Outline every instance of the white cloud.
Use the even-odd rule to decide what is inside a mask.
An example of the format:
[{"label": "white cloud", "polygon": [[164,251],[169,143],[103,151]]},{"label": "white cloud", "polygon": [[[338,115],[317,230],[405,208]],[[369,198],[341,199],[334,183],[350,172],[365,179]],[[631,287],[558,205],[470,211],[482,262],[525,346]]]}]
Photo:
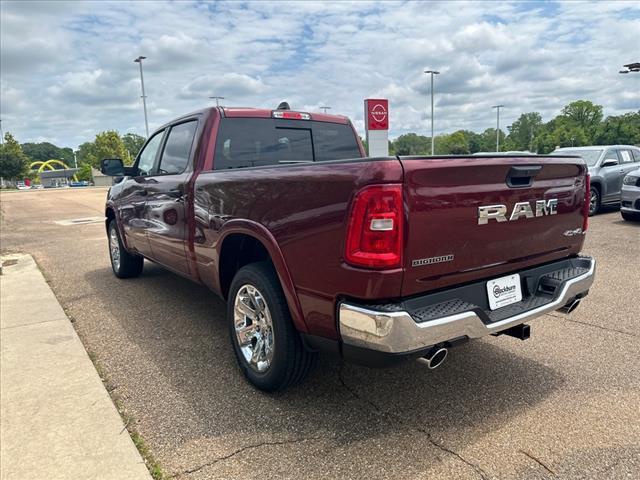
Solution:
[{"label": "white cloud", "polygon": [[209,95],[226,96],[225,105],[274,107],[285,98],[296,108],[312,110],[328,104],[334,113],[349,115],[360,130],[363,125],[363,98],[381,95],[390,98],[392,137],[408,131],[427,132],[429,81],[422,71],[428,67],[442,71],[436,79],[436,132],[465,128],[479,131],[494,125],[493,103],[506,104],[502,113],[506,126],[522,112],[537,110],[548,120],[569,102],[582,97],[603,105],[606,114],[619,114],[640,107],[640,75],[617,75],[622,64],[632,62],[640,47],[640,7],[632,2],[523,3],[519,2],[334,2],[221,2],[1,2],[0,111],[4,127],[22,141],[45,139],[73,147],[89,139],[98,131],[109,129],[144,133],[138,66],[132,59],[144,54],[145,85],[152,129],[184,113],[212,104]]}]

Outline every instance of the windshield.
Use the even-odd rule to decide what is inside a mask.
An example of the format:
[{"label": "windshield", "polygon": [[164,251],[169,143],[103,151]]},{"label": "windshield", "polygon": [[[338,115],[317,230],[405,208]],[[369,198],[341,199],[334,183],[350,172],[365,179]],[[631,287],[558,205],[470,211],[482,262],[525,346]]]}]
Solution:
[{"label": "windshield", "polygon": [[554,153],[559,154],[574,155],[581,156],[589,166],[595,166],[602,153],[602,149],[597,149],[593,150],[561,150]]}]

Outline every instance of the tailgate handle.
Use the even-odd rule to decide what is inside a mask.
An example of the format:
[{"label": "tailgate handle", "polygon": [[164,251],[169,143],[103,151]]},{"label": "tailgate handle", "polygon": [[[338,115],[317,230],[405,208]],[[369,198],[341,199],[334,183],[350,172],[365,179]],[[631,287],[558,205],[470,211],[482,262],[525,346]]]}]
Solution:
[{"label": "tailgate handle", "polygon": [[506,179],[507,185],[512,188],[527,187],[531,186],[534,177],[541,171],[542,167],[541,165],[530,165],[528,166],[512,166]]}]

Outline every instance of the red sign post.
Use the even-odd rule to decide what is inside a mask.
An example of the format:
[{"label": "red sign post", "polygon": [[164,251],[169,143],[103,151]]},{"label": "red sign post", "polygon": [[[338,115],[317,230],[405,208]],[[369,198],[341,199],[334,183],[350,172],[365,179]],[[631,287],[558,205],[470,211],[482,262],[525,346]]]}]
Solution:
[{"label": "red sign post", "polygon": [[366,101],[367,117],[367,130],[389,130],[389,107],[387,99],[367,99]]},{"label": "red sign post", "polygon": [[371,156],[388,156],[388,141],[389,119],[389,101],[386,99],[365,99],[365,121],[368,155]]}]

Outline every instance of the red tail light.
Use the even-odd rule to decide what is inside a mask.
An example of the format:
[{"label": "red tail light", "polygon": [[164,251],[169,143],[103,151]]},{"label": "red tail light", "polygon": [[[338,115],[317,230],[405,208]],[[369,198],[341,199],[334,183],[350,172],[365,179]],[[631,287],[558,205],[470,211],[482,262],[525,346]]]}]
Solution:
[{"label": "red tail light", "polygon": [[345,258],[346,262],[353,265],[374,268],[393,268],[400,267],[402,262],[403,216],[402,185],[398,184],[388,184],[365,187],[357,193],[353,201],[350,214],[346,241]]},{"label": "red tail light", "polygon": [[585,179],[585,194],[583,210],[583,225],[582,229],[583,233],[587,231],[589,222],[590,198],[590,176],[587,172]]}]

